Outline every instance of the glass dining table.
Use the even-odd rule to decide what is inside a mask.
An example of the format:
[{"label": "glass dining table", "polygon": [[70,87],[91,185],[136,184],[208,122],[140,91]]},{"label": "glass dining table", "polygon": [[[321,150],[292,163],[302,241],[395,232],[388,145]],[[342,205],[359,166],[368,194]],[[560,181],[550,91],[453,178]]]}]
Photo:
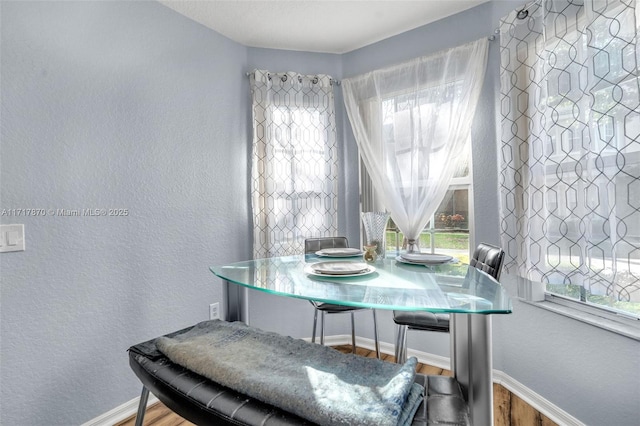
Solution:
[{"label": "glass dining table", "polygon": [[[361,262],[361,258],[353,260],[346,258],[331,259],[310,255],[298,255],[251,260],[211,267],[211,272],[229,284],[229,292],[239,286],[276,295],[365,308],[393,310],[422,311],[451,314],[451,368],[454,376],[460,384],[468,403],[473,424],[482,425],[493,425],[493,402],[491,316],[495,314],[508,314],[512,312],[511,300],[502,286],[489,275],[466,264],[454,263],[423,265],[405,263],[400,257],[389,256],[353,273],[333,275],[330,268],[341,270],[340,262]],[[230,306],[226,320],[237,320],[242,316]]]}]

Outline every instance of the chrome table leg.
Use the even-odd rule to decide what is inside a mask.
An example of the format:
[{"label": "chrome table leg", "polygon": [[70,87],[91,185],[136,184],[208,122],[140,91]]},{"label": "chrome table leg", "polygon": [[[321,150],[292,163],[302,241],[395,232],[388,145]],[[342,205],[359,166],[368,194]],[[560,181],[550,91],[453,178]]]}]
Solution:
[{"label": "chrome table leg", "polygon": [[491,316],[475,314],[452,314],[453,328],[451,337],[453,341],[452,366],[454,376],[460,384],[469,405],[472,424],[481,425],[493,425],[493,401]]}]

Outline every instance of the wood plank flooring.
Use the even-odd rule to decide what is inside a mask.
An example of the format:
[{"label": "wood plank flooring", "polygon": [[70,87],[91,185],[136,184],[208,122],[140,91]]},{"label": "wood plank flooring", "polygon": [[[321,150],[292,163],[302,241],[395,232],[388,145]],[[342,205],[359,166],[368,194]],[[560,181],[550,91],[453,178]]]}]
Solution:
[{"label": "wood plank flooring", "polygon": [[[494,383],[494,426],[556,426],[558,425],[530,406],[523,400],[500,385]],[[161,403],[157,403],[147,409],[144,421],[144,426],[189,426],[193,424],[174,413]],[[451,371],[425,364],[418,363],[417,372],[422,374],[451,376]],[[357,347],[356,354],[366,357],[375,357],[375,351]],[[115,426],[135,426],[135,421],[135,415],[114,425]],[[350,353],[352,349],[350,345],[335,346],[334,348],[345,353]],[[383,361],[395,362],[394,356],[387,354],[380,354]]]}]

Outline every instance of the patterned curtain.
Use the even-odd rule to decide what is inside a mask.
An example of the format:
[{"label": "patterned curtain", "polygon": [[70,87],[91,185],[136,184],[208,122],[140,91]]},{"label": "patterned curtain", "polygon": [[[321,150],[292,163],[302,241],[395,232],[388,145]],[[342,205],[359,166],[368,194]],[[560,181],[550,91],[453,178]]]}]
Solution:
[{"label": "patterned curtain", "polygon": [[273,73],[256,69],[250,76],[253,104],[253,133],[252,202],[254,226],[254,258],[261,258],[304,253],[304,238],[337,235],[337,174],[338,166],[333,89],[333,80],[327,75],[305,76],[294,73]]},{"label": "patterned curtain", "polygon": [[613,301],[640,302],[640,114],[638,17],[635,0],[597,1],[539,0],[505,17],[501,23],[501,166],[500,170],[502,243],[507,253],[505,268],[528,280],[545,283],[549,291],[589,301],[595,295]]}]

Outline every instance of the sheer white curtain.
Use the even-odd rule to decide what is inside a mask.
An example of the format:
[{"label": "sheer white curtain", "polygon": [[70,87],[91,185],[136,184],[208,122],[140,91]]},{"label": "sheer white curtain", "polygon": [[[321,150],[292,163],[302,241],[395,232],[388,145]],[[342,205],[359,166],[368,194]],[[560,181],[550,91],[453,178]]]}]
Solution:
[{"label": "sheer white curtain", "polygon": [[501,25],[501,81],[502,135],[500,181],[502,243],[506,250],[505,269],[515,271],[522,278],[547,284],[547,290],[585,301],[604,300],[600,295],[609,296],[611,301],[640,302],[640,67],[640,42],[638,38],[638,6],[635,1],[563,0],[539,0],[503,18]]},{"label": "sheer white curtain", "polygon": [[471,125],[486,69],[488,40],[482,39],[475,42],[393,66],[343,80],[342,85],[346,108],[363,162],[385,207],[398,227],[409,241],[409,251],[418,250],[419,235],[444,197],[456,167],[458,157],[469,142]]},{"label": "sheer white curtain", "polygon": [[304,253],[304,238],[337,235],[337,205],[338,165],[333,88],[333,80],[327,75],[300,75],[296,73],[275,73],[256,69],[250,76],[252,98],[253,128],[253,161],[251,174],[254,235],[254,258],[261,258]]}]

